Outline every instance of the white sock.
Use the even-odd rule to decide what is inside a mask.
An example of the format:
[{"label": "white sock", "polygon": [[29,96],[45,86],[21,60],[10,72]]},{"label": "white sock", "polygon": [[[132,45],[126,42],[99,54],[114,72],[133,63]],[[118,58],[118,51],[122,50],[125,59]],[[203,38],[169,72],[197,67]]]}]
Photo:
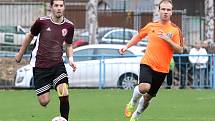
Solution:
[{"label": "white sock", "polygon": [[138,106],[136,110],[133,114],[132,117],[135,118],[139,118],[141,113],[144,112],[145,108],[144,110],[144,96],[142,96],[139,101],[139,102]]},{"label": "white sock", "polygon": [[130,102],[132,105],[136,105],[138,100],[143,94],[142,95],[139,91],[139,86],[137,85],[134,89],[132,98],[131,98]]}]

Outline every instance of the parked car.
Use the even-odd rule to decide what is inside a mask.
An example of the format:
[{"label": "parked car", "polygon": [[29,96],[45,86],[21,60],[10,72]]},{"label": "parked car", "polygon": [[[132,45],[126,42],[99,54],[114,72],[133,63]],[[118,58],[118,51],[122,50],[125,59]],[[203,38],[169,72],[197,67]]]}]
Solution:
[{"label": "parked car", "polygon": [[[29,30],[29,28],[20,26],[19,25],[17,26],[0,26],[0,47],[1,45],[0,51],[10,51],[17,52],[20,47],[21,46],[24,39],[25,35]],[[30,51],[33,47],[33,46],[34,41],[35,43],[36,37],[34,37],[30,44],[30,46],[27,50],[26,53],[29,53]]]},{"label": "parked car", "polygon": [[[124,44],[128,43],[129,39],[130,41],[132,37],[138,33],[138,31],[132,29],[124,28],[119,28],[115,29],[112,29],[104,31],[98,34],[97,40],[98,38],[99,43],[112,44]],[[147,40],[146,39],[142,40],[142,41],[137,44],[140,45],[146,46],[147,44]]]},{"label": "parked car", "polygon": [[87,38],[88,39],[83,39],[83,37],[79,37],[77,38],[73,38],[73,48],[79,47],[82,46],[90,44],[89,43],[89,41],[85,41],[89,39]]},{"label": "parked car", "polygon": [[[126,44],[134,35],[138,33],[138,31],[131,29],[126,28],[112,27],[102,27],[98,29],[97,35],[97,39],[99,44]],[[76,47],[89,44],[89,35],[88,31],[84,31],[86,32],[81,32],[79,35],[75,36],[73,44],[73,47]],[[139,41],[138,45],[145,46],[147,45],[147,38],[144,38],[140,43]]]},{"label": "parked car", "polygon": [[[137,83],[138,79],[139,65],[141,57],[144,53],[146,47],[140,47],[134,46],[128,49],[125,55],[120,55],[118,50],[124,45],[96,44],[98,45],[88,45],[79,47],[74,49],[74,59],[77,65],[77,69],[76,72],[73,72],[71,67],[68,63],[67,59],[64,57],[66,69],[68,73],[69,82],[69,86],[72,87],[116,87],[125,89],[129,89],[133,88]],[[29,64],[25,66],[20,68],[16,71],[15,84],[16,87],[29,87],[33,86],[33,79],[32,68]]]},{"label": "parked car", "polygon": [[24,29],[20,26],[0,26],[0,44],[5,45],[21,45],[22,43],[23,38],[24,40],[25,34],[26,34]]}]

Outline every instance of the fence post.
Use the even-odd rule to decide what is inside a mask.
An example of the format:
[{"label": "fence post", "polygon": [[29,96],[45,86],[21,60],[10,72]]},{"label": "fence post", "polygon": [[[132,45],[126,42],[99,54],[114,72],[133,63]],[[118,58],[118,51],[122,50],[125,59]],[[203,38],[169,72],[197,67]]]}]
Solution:
[{"label": "fence post", "polygon": [[215,54],[213,54],[212,57],[213,61],[212,59],[213,67],[213,87],[211,88],[215,89],[215,61],[214,63],[215,59]]},{"label": "fence post", "polygon": [[104,87],[105,81],[105,75],[106,77],[105,73],[106,75],[105,70],[105,59],[104,61],[105,57],[104,55],[100,55],[100,59],[99,72],[99,89],[102,89]]},{"label": "fence post", "polygon": [[99,69],[99,89],[102,89],[102,81],[103,77],[102,74],[103,76],[102,71],[102,62],[103,58],[100,58]]}]

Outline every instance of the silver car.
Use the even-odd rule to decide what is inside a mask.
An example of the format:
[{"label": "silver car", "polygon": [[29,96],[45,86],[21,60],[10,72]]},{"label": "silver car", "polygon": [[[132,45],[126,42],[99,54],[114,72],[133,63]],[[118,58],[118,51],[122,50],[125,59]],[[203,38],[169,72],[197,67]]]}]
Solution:
[{"label": "silver car", "polygon": [[[139,32],[133,29],[126,28],[114,27],[100,27],[97,32],[96,37],[99,44],[124,44],[128,43],[128,41],[135,35]],[[74,43],[73,41],[74,47],[76,47],[81,46],[89,44],[89,32],[87,31],[80,31],[75,33],[77,34],[74,37]],[[147,37],[138,43],[139,46],[147,46]]]},{"label": "silver car", "polygon": [[[95,45],[88,45],[79,47],[74,49],[74,59],[77,65],[77,69],[76,72],[73,72],[71,67],[68,63],[67,59],[64,57],[66,69],[68,73],[69,83],[69,87],[81,87],[85,88],[88,87],[105,88],[110,87],[110,88],[114,87],[126,89],[132,89],[136,85],[138,81],[139,67],[140,60],[144,53],[146,47],[140,47],[134,46],[128,49],[128,51],[123,55],[119,55],[119,49],[123,47],[123,45],[103,44],[99,44]],[[33,80],[32,67],[29,65],[19,68],[16,73],[15,82],[15,87],[30,87],[34,85]]]},{"label": "silver car", "polygon": [[25,36],[25,32],[24,28],[23,28],[20,26],[0,26],[0,44],[7,45],[20,45],[22,44],[22,40],[23,40]]}]

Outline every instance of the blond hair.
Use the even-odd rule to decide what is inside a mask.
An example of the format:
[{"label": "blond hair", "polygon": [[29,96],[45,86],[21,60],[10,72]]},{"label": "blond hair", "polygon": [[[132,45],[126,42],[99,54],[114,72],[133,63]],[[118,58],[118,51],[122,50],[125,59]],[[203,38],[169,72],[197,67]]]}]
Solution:
[{"label": "blond hair", "polygon": [[157,5],[159,5],[159,9],[160,9],[160,5],[165,2],[169,2],[172,6],[173,8],[173,5],[172,0],[161,0],[159,4]]}]

